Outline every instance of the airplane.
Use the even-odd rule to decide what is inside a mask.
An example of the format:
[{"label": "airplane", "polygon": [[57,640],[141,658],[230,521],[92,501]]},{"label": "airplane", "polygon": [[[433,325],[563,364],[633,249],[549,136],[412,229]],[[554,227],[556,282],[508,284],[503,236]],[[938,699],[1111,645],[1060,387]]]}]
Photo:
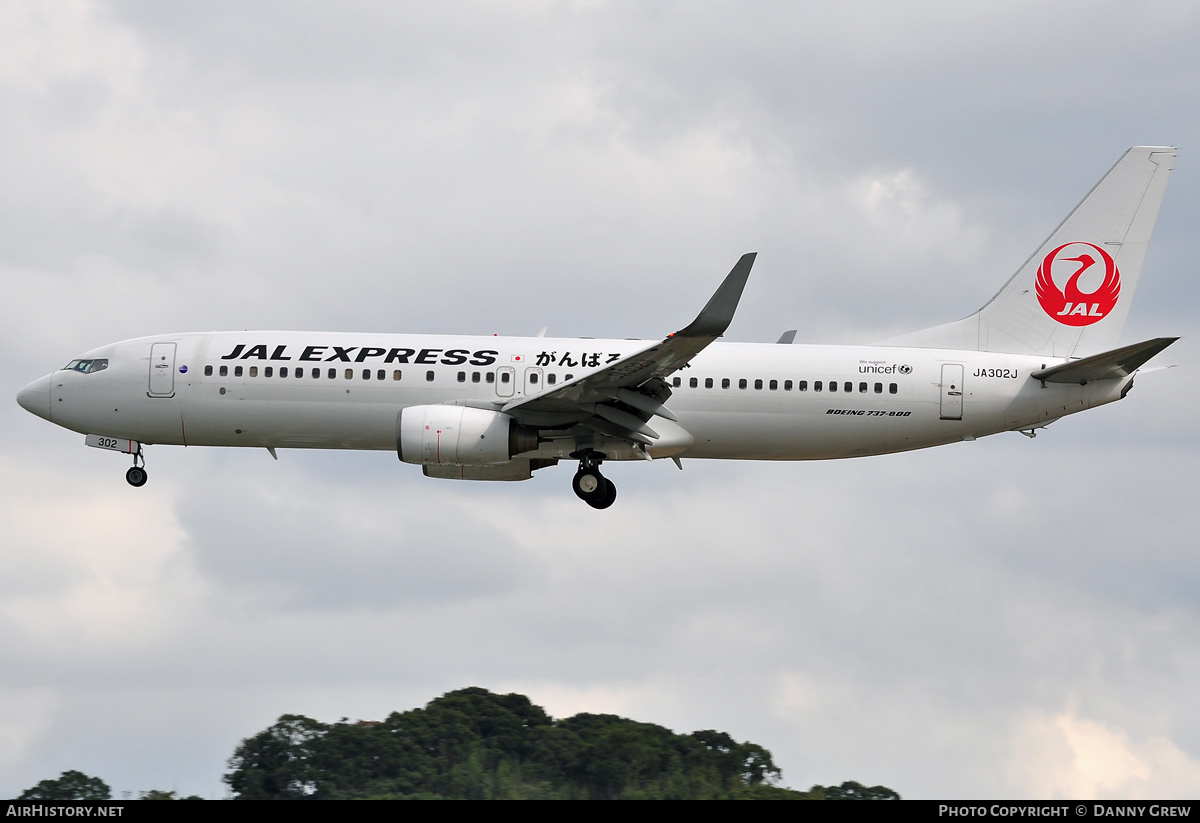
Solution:
[{"label": "airplane", "polygon": [[133,456],[126,480],[136,488],[146,483],[145,445],[265,447],[275,459],[280,448],[393,450],[429,477],[515,482],[564,460],[579,461],[572,483],[575,494],[596,510],[613,505],[617,488],[599,471],[603,461],[671,459],[682,469],[682,459],[812,460],[856,457],[914,450],[1015,430],[1030,436],[1059,418],[1125,398],[1140,367],[1179,338],[1158,338],[1118,347],[1176,151],[1174,147],[1135,147],[1130,149],[982,309],[960,320],[865,346],[794,345],[794,331],[769,344],[720,342],[734,315],[756,255],[743,254],[692,323],[660,339],[638,340],[262,331],[171,334],[128,340],[91,350],[19,391],[18,404],[39,417],[85,435],[85,445]]}]

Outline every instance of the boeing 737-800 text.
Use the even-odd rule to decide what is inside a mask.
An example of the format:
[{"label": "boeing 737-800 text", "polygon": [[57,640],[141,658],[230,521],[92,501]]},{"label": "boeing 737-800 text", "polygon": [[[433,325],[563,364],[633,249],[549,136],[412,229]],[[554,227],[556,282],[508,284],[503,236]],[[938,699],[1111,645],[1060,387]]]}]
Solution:
[{"label": "boeing 737-800 text", "polygon": [[593,508],[607,508],[616,498],[615,486],[599,472],[602,461],[680,458],[795,460],[846,458],[930,447],[1007,431],[1032,432],[1059,418],[1125,397],[1138,368],[1176,339],[1159,338],[1118,348],[1175,153],[1172,147],[1131,148],[983,309],[962,320],[867,346],[792,345],[789,332],[776,344],[715,343],[731,322],[756,255],[744,254],[693,322],[660,340],[567,339],[290,332],[185,333],[128,340],[94,349],[19,391],[19,405],[56,424],[86,435],[85,444],[134,456],[126,480],[136,487],[145,483],[144,446],[154,444],[286,448],[395,450],[401,461],[420,465],[428,477],[480,480],[523,480],[561,460],[579,461],[573,491]]}]

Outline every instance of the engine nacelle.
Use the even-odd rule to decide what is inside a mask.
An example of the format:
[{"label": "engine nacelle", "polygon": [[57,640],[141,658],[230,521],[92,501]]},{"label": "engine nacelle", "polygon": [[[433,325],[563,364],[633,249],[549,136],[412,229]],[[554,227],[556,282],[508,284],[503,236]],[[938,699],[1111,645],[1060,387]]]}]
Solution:
[{"label": "engine nacelle", "polygon": [[506,463],[518,454],[538,449],[537,430],[518,425],[510,415],[495,411],[452,405],[423,405],[404,408],[397,418],[397,452],[401,461],[424,465],[456,465],[479,466]]}]

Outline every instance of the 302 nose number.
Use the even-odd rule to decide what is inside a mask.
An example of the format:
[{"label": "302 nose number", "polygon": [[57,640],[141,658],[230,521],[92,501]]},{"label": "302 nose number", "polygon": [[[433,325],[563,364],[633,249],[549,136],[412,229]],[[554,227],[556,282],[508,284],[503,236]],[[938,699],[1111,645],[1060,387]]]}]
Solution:
[{"label": "302 nose number", "polygon": [[139,452],[140,444],[136,441],[129,440],[94,434],[86,435],[85,444],[92,447],[115,451],[122,453],[133,454]]}]

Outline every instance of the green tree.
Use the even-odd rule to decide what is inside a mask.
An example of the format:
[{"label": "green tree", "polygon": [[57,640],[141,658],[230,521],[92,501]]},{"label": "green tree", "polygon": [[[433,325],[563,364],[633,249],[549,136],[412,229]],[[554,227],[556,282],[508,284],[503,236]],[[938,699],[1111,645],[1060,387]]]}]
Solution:
[{"label": "green tree", "polygon": [[317,787],[312,763],[316,747],[327,730],[326,724],[298,715],[283,715],[273,726],[242,742],[229,762],[232,771],[223,778],[239,799],[305,799],[313,794]]},{"label": "green tree", "polygon": [[[357,798],[568,799],[805,799],[822,794],[819,786],[810,794],[776,787],[781,775],[766,748],[712,729],[681,736],[664,727],[612,715],[582,714],[556,722],[521,694],[497,695],[479,687],[450,692],[420,709],[393,713],[382,721],[326,724],[299,715],[285,715],[268,729],[242,741],[229,762],[230,772],[223,778],[238,798],[319,799]],[[891,790],[847,784],[829,789],[830,794],[867,795]]]},{"label": "green tree", "polygon": [[729,799],[736,800],[816,800],[823,799],[819,792],[803,792],[770,785],[761,784],[753,786],[747,786],[736,790],[730,793]]},{"label": "green tree", "polygon": [[868,788],[855,781],[845,781],[839,786],[813,787],[812,792],[822,791],[825,800],[901,800],[900,795],[892,789],[879,785]]},{"label": "green tree", "polygon": [[179,796],[176,791],[151,790],[139,792],[138,800],[202,800],[205,799],[197,795]]},{"label": "green tree", "polygon": [[691,737],[706,748],[710,761],[719,772],[723,784],[730,789],[746,785],[753,786],[780,780],[781,773],[774,763],[769,751],[759,745],[747,742],[739,744],[726,733],[713,730],[704,730],[692,733]]},{"label": "green tree", "polygon": [[90,801],[101,801],[111,799],[111,788],[99,778],[89,776],[74,770],[64,771],[58,779],[46,779],[25,791],[16,799],[23,800]]}]

